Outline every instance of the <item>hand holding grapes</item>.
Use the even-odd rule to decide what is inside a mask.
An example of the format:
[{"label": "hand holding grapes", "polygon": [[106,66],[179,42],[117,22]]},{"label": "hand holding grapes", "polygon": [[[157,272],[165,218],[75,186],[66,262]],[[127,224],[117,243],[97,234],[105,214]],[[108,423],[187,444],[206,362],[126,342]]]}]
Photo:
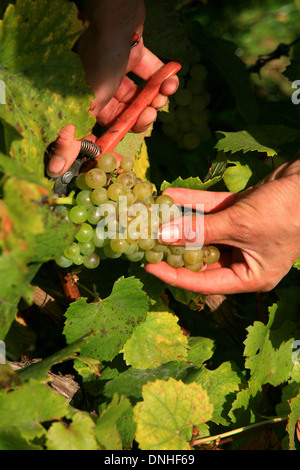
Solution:
[{"label": "hand holding grapes", "polygon": [[[133,0],[129,3],[125,0],[90,0],[86,2],[87,7],[86,12],[90,22],[88,27],[77,43],[77,51],[82,61],[85,71],[87,84],[91,86],[95,96],[89,111],[101,125],[109,126],[124,110],[137,94],[139,90],[138,86],[128,78],[127,73],[132,72],[146,81],[164,64],[144,46],[142,35],[145,16],[144,0]],[[54,151],[49,163],[47,171],[49,176],[56,177],[65,172],[76,158],[80,150],[80,141],[74,140],[75,132],[75,127],[70,124],[62,129],[54,146]],[[133,129],[134,132],[143,132],[156,118],[156,110],[164,106],[167,101],[167,96],[174,93],[178,86],[178,77],[172,77],[164,82],[161,87],[161,91],[145,111],[139,117]],[[135,38],[139,38],[138,43],[132,48],[132,42]],[[89,136],[89,140],[95,140],[93,136]]]},{"label": "hand holding grapes", "polygon": [[[205,212],[204,221],[204,243],[221,245],[221,258],[216,264],[209,265],[200,272],[192,272],[184,268],[174,269],[166,263],[148,264],[145,270],[171,285],[205,294],[228,294],[259,291],[270,291],[286,275],[300,254],[300,194],[299,190],[300,170],[300,160],[284,164],[257,185],[248,189],[240,194],[197,191],[179,188],[169,188],[164,193],[172,197],[177,205],[204,203]],[[160,228],[160,241],[169,245],[178,246],[185,244],[185,239],[176,237],[177,229],[182,227],[183,219],[177,219]],[[166,232],[170,237],[165,237]]]}]

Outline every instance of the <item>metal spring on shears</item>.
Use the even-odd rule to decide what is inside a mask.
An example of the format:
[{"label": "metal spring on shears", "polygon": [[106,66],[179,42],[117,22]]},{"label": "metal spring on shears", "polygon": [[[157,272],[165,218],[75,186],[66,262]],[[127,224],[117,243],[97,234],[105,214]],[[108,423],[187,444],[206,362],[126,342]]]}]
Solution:
[{"label": "metal spring on shears", "polygon": [[83,154],[84,154],[92,158],[97,158],[100,152],[100,151],[99,147],[93,142],[85,139],[81,141],[81,148],[80,153]]}]

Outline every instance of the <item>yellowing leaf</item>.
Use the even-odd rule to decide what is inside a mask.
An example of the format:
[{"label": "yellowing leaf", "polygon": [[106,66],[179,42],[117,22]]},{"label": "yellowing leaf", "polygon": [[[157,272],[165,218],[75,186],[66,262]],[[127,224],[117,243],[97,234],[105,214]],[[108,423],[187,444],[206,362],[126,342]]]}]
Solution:
[{"label": "yellowing leaf", "polygon": [[134,420],[137,424],[136,435],[136,439],[141,450],[189,450],[190,446],[182,434],[188,427],[197,426],[211,419],[213,411],[213,407],[210,403],[206,391],[202,389],[201,385],[195,383],[185,384],[170,377],[169,381],[157,380],[144,385],[142,391],[143,401],[138,403],[134,408]]},{"label": "yellowing leaf", "polygon": [[150,167],[147,149],[147,147],[144,139],[143,141],[140,150],[136,153],[134,163],[134,172],[136,173],[137,177],[142,179],[143,181],[147,179],[147,175],[149,167]]},{"label": "yellowing leaf", "polygon": [[188,343],[187,337],[183,335],[176,316],[168,312],[154,312],[149,312],[146,321],[140,324],[134,331],[132,335],[123,348],[124,356],[127,364],[137,369],[155,368],[170,361],[182,361],[186,359]]}]

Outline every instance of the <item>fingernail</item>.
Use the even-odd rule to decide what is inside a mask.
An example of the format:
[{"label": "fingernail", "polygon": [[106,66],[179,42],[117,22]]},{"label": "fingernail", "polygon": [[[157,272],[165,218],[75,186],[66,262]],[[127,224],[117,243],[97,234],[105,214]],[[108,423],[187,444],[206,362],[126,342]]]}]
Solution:
[{"label": "fingernail", "polygon": [[51,157],[48,167],[47,172],[49,176],[54,176],[59,174],[63,169],[65,165],[65,160],[61,157],[57,155],[55,155]]},{"label": "fingernail", "polygon": [[164,226],[160,227],[158,234],[160,239],[165,243],[170,243],[178,241],[180,238],[180,230],[178,226],[174,225],[173,226],[167,225],[168,226]]}]

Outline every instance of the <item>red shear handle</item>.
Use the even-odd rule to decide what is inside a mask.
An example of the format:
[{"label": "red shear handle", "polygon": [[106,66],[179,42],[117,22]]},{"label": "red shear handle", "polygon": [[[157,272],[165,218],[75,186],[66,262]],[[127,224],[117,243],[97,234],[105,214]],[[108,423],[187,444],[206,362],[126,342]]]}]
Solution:
[{"label": "red shear handle", "polygon": [[181,64],[177,62],[170,62],[165,65],[154,74],[139,94],[122,114],[109,129],[106,133],[97,140],[96,143],[100,149],[100,153],[96,160],[98,159],[101,154],[113,151],[117,145],[129,130],[133,127],[143,110],[152,103],[153,100],[157,95],[163,82],[177,73],[181,68]]}]

